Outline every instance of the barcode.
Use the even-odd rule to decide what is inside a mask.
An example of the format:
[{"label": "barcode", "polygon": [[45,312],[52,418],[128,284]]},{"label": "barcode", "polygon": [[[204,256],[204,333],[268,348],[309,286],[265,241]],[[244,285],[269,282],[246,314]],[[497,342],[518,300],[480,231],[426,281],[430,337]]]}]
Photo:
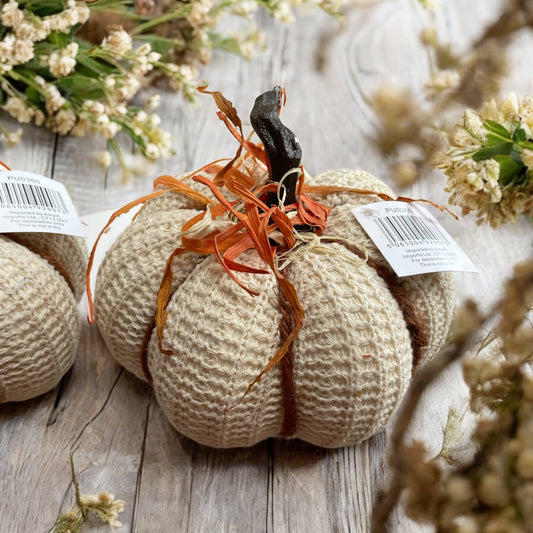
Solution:
[{"label": "barcode", "polygon": [[395,245],[399,243],[427,241],[449,243],[449,241],[436,225],[430,225],[426,219],[420,216],[412,216],[393,215],[374,219],[378,226],[390,244]]},{"label": "barcode", "polygon": [[46,208],[59,210],[68,215],[68,210],[60,193],[56,190],[34,185],[23,183],[0,183],[0,206],[33,207]]}]

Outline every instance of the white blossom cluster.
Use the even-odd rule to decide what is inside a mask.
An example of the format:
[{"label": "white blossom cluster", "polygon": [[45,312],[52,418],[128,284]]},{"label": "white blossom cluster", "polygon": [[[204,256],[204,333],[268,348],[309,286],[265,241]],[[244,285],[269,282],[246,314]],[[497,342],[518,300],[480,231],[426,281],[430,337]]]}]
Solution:
[{"label": "white blossom cluster", "polygon": [[[0,42],[0,86],[2,98],[1,108],[22,124],[32,122],[39,126],[44,126],[61,135],[69,134],[80,137],[96,132],[114,144],[114,138],[121,131],[126,131],[149,159],[165,157],[172,153],[170,134],[160,129],[161,119],[154,111],[158,103],[158,98],[151,99],[144,108],[130,106],[130,102],[148,82],[148,75],[157,67],[163,68],[176,87],[182,89],[185,94],[192,94],[195,87],[194,71],[190,66],[161,63],[161,54],[153,51],[149,42],[134,49],[130,34],[121,28],[112,29],[99,45],[81,47],[78,41],[69,39],[63,46],[54,46],[47,39],[53,31],[70,36],[74,26],[86,22],[90,13],[86,3],[69,0],[66,8],[56,14],[40,18],[22,5],[11,0],[2,7],[0,20],[3,26],[10,29]],[[78,74],[76,67],[84,58],[100,62],[108,67],[92,79],[94,90],[102,97],[93,99],[64,90],[63,80],[67,79],[75,86]],[[0,137],[9,147],[20,140],[21,130],[10,132],[0,126]],[[49,75],[30,74],[23,67],[31,60],[37,60],[39,65],[48,69]],[[28,90],[39,97],[28,98]]]},{"label": "white blossom cluster", "polygon": [[11,0],[3,5],[0,19],[3,26],[10,29],[0,43],[0,72],[9,72],[13,66],[23,64],[32,59],[34,54],[34,43],[45,40],[52,32],[66,33],[75,25],[84,23],[88,20],[90,12],[85,2],[68,0],[66,9],[57,14],[47,16],[40,18],[25,9],[20,9],[20,5],[15,0]]},{"label": "white blossom cluster", "polygon": [[[493,228],[505,222],[515,222],[521,214],[533,215],[533,185],[530,173],[533,169],[533,146],[532,142],[533,118],[533,99],[529,97],[519,98],[512,92],[502,101],[491,100],[484,105],[478,113],[471,110],[465,110],[462,123],[456,129],[450,150],[439,158],[437,166],[443,169],[447,176],[447,190],[450,194],[449,203],[461,206],[463,214],[477,212],[478,222],[488,222]],[[498,153],[504,144],[509,146],[510,153]],[[520,140],[512,139],[518,129],[521,134]],[[507,180],[503,174],[506,170],[511,173]]]},{"label": "white blossom cluster", "polygon": [[[124,161],[114,137],[121,132],[126,133],[149,160],[172,154],[170,135],[160,129],[161,118],[153,112],[158,101],[153,99],[143,107],[133,106],[131,102],[141,89],[164,78],[172,89],[182,92],[189,101],[195,98],[197,85],[195,65],[209,62],[213,48],[221,48],[251,59],[255,50],[264,44],[264,35],[252,24],[247,24],[247,30],[234,35],[217,34],[215,26],[224,11],[250,20],[257,7],[267,10],[276,18],[285,22],[293,21],[292,5],[308,4],[336,14],[343,0],[193,0],[189,2],[142,0],[118,2],[88,2],[80,0],[49,0],[45,3],[9,0],[0,7],[0,107],[18,121],[46,127],[58,134],[82,137],[95,132],[108,141],[108,146]],[[20,131],[10,132],[0,125],[0,141],[11,146],[20,139]],[[99,158],[108,167],[111,155],[107,153]],[[116,24],[107,30],[110,14]]]}]

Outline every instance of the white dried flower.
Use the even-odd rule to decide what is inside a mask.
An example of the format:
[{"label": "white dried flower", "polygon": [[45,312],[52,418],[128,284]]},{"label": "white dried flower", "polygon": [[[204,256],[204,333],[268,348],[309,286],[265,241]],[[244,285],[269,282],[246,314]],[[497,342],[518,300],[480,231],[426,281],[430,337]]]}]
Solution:
[{"label": "white dried flower", "polygon": [[91,494],[87,495],[81,495],[79,501],[80,504],[84,507],[85,507],[97,505],[102,502],[101,501],[98,496],[98,495],[94,494]]},{"label": "white dried flower", "polygon": [[459,516],[454,521],[455,530],[454,528],[455,533],[479,533],[480,531],[479,527],[476,521],[473,517]]},{"label": "white dried flower", "polygon": [[89,19],[90,15],[90,10],[88,6],[87,6],[85,2],[76,2],[75,8],[77,15],[77,23],[82,24],[86,22]]},{"label": "white dried flower", "polygon": [[281,1],[274,5],[273,12],[274,17],[282,22],[287,23],[291,23],[295,20],[289,3],[284,1]]},{"label": "white dried flower", "polygon": [[160,94],[156,93],[149,98],[146,104],[146,108],[149,110],[154,110],[160,105],[160,101],[161,99]]},{"label": "white dried flower", "polygon": [[36,109],[38,110],[35,110],[34,121],[35,125],[40,126],[44,124],[46,118],[44,113],[40,109]]},{"label": "white dried flower", "polygon": [[162,57],[160,53],[156,52],[150,52],[146,57],[147,61],[151,63],[157,63],[161,58]]},{"label": "white dried flower", "polygon": [[70,135],[77,137],[85,137],[89,132],[91,128],[90,123],[87,117],[83,116],[79,117],[77,122],[70,132]]},{"label": "white dried flower", "polygon": [[254,13],[258,9],[258,5],[255,1],[249,0],[237,0],[231,7],[232,12],[240,16],[244,17],[248,17]]},{"label": "white dried flower", "polygon": [[524,164],[530,171],[533,170],[533,150],[531,149],[527,149],[527,148],[521,151],[521,159]]},{"label": "white dried flower", "polygon": [[68,45],[65,49],[59,51],[57,50],[51,53],[48,60],[50,71],[54,76],[58,78],[66,76],[73,71],[76,65],[76,56],[79,48],[77,43],[73,42]]},{"label": "white dried flower", "polygon": [[23,64],[29,61],[33,58],[34,54],[34,45],[32,41],[27,39],[17,38],[13,43],[11,58],[11,64],[16,65]]},{"label": "white dried flower", "polygon": [[471,109],[467,109],[464,114],[464,127],[469,134],[475,139],[479,141],[481,137],[484,130],[483,125],[483,121],[480,116]]},{"label": "white dried flower", "polygon": [[141,84],[139,80],[133,75],[127,74],[122,80],[121,84],[116,90],[116,94],[120,100],[131,100],[139,90],[141,88]]},{"label": "white dried flower", "polygon": [[22,123],[29,123],[34,116],[35,112],[31,107],[27,105],[27,102],[16,96],[10,96],[2,107],[2,109],[6,110],[11,116],[17,120]]},{"label": "white dried flower", "polygon": [[192,6],[191,11],[187,18],[188,22],[193,26],[201,26],[206,25],[209,21],[209,13],[212,7],[212,0],[194,0]]},{"label": "white dried flower", "polygon": [[72,509],[58,518],[55,531],[60,531],[63,533],[67,533],[71,531],[70,527],[75,528],[79,532],[89,513],[93,513],[99,517],[101,521],[114,527],[119,527],[122,525],[118,519],[118,514],[124,510],[125,502],[121,500],[115,500],[113,495],[107,492],[99,492],[101,493],[88,495],[81,495]]},{"label": "white dried flower", "polygon": [[5,131],[0,134],[0,139],[2,136],[8,148],[9,147],[14,147],[20,142],[22,134],[22,128],[21,130],[20,128],[15,131]]},{"label": "white dried flower", "polygon": [[152,143],[148,143],[146,147],[144,152],[146,156],[150,159],[158,159],[160,156],[160,152],[159,147]]},{"label": "white dried flower", "polygon": [[127,107],[125,105],[121,104],[118,104],[113,110],[117,117],[118,116],[122,116],[127,115],[128,111]]},{"label": "white dried flower", "polygon": [[437,70],[432,76],[430,80],[426,84],[426,88],[431,89],[436,92],[441,92],[450,89],[454,89],[458,87],[461,80],[459,72],[455,70]]},{"label": "white dried flower", "polygon": [[11,0],[2,7],[1,21],[3,25],[7,27],[12,27],[16,26],[20,24],[24,17],[23,12],[19,8],[19,4],[15,1]]},{"label": "white dried flower", "polygon": [[[114,138],[117,133],[121,130],[121,126],[117,123],[108,119],[108,120],[100,122],[98,128],[101,134],[108,140]],[[99,119],[104,117],[106,115],[99,117]]]},{"label": "white dried flower", "polygon": [[111,165],[112,159],[111,154],[109,151],[105,150],[106,151],[100,151],[97,155],[97,159],[100,164],[105,168],[107,169]]},{"label": "white dried flower", "polygon": [[101,115],[105,113],[106,113],[106,108],[104,104],[102,102],[93,100],[84,100],[83,105],[84,109],[86,109],[91,113],[97,115]]},{"label": "white dried flower", "polygon": [[135,115],[132,120],[133,124],[138,125],[144,125],[146,122],[148,117],[147,113],[143,110],[139,110]]},{"label": "white dried flower", "polygon": [[157,127],[161,124],[161,120],[160,116],[154,113],[153,113],[148,116],[148,117],[145,123],[151,127]]},{"label": "white dried flower", "polygon": [[64,105],[66,101],[64,97],[60,93],[56,86],[48,83],[44,88],[45,100],[45,106],[47,111],[50,115],[54,113],[60,109]]},{"label": "white dried flower", "polygon": [[112,30],[110,32],[104,39],[101,44],[101,47],[115,57],[123,57],[128,52],[132,50],[132,39],[128,32],[121,28]]},{"label": "white dried flower", "polygon": [[60,109],[55,115],[50,118],[50,122],[49,126],[51,130],[58,133],[61,135],[66,135],[71,131],[75,124],[77,119],[76,115],[72,109]]},{"label": "white dried flower", "polygon": [[138,56],[147,55],[151,52],[152,49],[150,44],[148,43],[143,43],[135,52]]}]

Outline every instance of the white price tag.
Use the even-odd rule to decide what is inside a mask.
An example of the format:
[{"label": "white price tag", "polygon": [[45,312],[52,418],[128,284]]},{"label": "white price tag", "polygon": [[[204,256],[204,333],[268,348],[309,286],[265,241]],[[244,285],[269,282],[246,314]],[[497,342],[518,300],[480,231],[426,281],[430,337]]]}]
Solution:
[{"label": "white price tag", "polygon": [[441,271],[457,271],[478,272],[476,267],[451,237],[431,214],[423,207],[419,205],[397,201],[383,201],[356,207],[351,210],[356,218],[399,277]]},{"label": "white price tag", "polygon": [[0,172],[0,233],[25,232],[42,232],[63,234],[86,237],[86,229],[79,219],[75,208],[63,184],[40,175],[23,171],[12,170]]}]

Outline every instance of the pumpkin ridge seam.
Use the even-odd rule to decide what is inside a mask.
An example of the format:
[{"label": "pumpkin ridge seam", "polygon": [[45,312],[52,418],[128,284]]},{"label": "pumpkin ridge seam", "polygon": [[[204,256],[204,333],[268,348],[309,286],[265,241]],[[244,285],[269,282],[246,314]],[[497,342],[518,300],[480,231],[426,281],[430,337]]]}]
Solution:
[{"label": "pumpkin ridge seam", "polygon": [[[283,413],[282,426],[279,436],[285,438],[291,437],[295,434],[297,426],[297,417],[296,388],[294,376],[294,360],[293,341],[290,345],[284,357],[280,360],[281,378],[282,400]],[[278,286],[278,296],[279,308],[281,315],[279,323],[280,342],[279,343],[280,347],[285,342],[294,326],[294,321],[292,316],[290,304],[282,291]],[[289,280],[289,267],[285,267],[281,272],[284,277]]]}]

